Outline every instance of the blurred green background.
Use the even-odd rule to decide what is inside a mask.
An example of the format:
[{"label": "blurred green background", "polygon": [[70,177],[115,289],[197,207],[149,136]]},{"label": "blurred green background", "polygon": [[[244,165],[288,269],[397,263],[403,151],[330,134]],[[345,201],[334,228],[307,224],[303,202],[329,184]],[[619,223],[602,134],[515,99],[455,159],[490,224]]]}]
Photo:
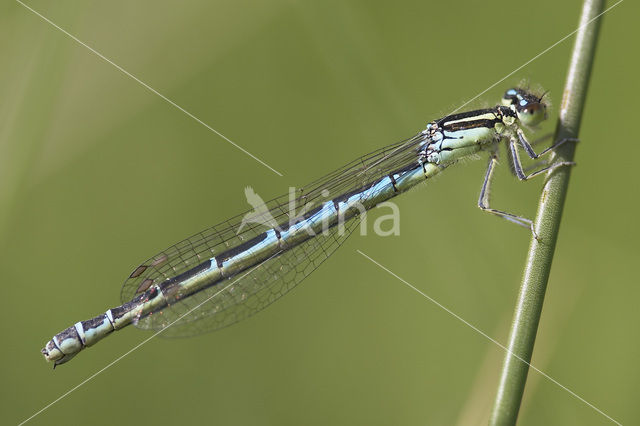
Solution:
[{"label": "blurred green background", "polygon": [[[0,354],[0,411],[7,424],[24,420],[150,335],[131,326],[54,371],[43,359],[39,349],[61,329],[118,305],[120,285],[138,263],[181,239],[249,208],[242,190],[250,184],[265,200],[312,180],[371,150],[414,134],[429,121],[446,114],[576,28],[581,2],[278,1],[90,2],[30,0],[30,6],[284,174],[279,177],[14,1],[0,5],[0,256],[2,343]],[[260,314],[222,331],[187,339],[154,339],[33,419],[30,424],[109,424],[340,425],[485,425],[492,405],[504,351],[356,253],[363,251],[500,342],[506,341],[530,234],[475,208],[486,162],[482,160],[456,166],[432,183],[396,199],[402,213],[400,237],[355,236],[297,289]],[[639,288],[635,268],[639,259],[637,166],[640,145],[634,137],[637,122],[638,4],[627,0],[609,13],[603,23],[570,189],[532,364],[624,424],[640,422]],[[530,373],[520,416],[520,425],[608,424],[604,417],[534,371]],[[526,78],[550,91],[550,98],[559,104],[572,37],[485,94],[472,107],[494,105],[506,88]],[[497,206],[532,217],[543,180],[519,184],[504,166],[498,173],[492,201]],[[541,134],[554,129],[556,108]]]}]

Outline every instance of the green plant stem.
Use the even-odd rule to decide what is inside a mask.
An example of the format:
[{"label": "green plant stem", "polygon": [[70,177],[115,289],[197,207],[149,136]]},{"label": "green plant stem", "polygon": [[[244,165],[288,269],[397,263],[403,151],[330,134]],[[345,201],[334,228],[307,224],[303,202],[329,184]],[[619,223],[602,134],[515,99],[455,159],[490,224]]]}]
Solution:
[{"label": "green plant stem", "polygon": [[[508,350],[506,354],[489,425],[510,425],[515,424],[523,395],[551,266],[572,167],[561,167],[547,175],[539,203],[535,224],[538,239],[532,238],[508,341]],[[559,119],[554,140],[558,141],[567,138],[577,138],[589,80],[601,18],[594,19],[603,11],[603,0],[585,0],[567,77],[559,113]],[[557,149],[553,161],[573,161],[576,143],[566,143]]]}]

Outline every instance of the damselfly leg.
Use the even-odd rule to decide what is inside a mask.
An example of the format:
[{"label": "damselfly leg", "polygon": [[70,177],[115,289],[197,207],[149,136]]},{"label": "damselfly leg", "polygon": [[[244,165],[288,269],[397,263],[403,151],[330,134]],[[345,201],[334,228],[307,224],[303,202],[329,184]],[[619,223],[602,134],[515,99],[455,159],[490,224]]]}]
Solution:
[{"label": "damselfly leg", "polygon": [[[510,151],[509,160],[517,177],[521,180],[528,180],[541,174],[560,167],[576,165],[576,162],[557,162],[546,166],[530,174],[525,174],[519,155],[516,143],[520,142],[530,158],[537,159],[551,152],[556,148],[567,142],[577,142],[577,139],[569,138],[565,138],[546,149],[539,154],[535,153],[531,145],[526,139],[520,129],[518,129],[518,139],[512,137],[509,141],[509,149]],[[478,207],[482,210],[503,218],[511,222],[529,229],[537,240],[540,239],[535,231],[533,221],[527,218],[490,207],[489,197],[493,175],[493,170],[498,161],[497,153],[495,150],[491,152],[486,172],[478,202]]]},{"label": "damselfly leg", "polygon": [[576,164],[575,162],[556,162],[527,175],[524,171],[519,155],[517,147],[518,141],[528,155],[532,159],[537,159],[551,152],[560,146],[567,142],[578,142],[578,139],[570,138],[566,138],[559,141],[543,151],[539,154],[536,154],[531,145],[526,139],[520,128],[517,130],[518,136],[517,140],[513,137],[510,139],[509,144],[510,155],[516,175],[520,180],[528,180],[532,178],[548,171],[553,170],[559,167],[568,166],[572,166]]},{"label": "damselfly leg", "polygon": [[484,211],[503,218],[511,222],[524,227],[530,229],[536,238],[537,240],[537,235],[534,230],[533,223],[530,219],[492,208],[489,201],[490,188],[493,178],[493,171],[498,162],[497,152],[492,152],[490,156],[486,172],[478,202],[478,207]]}]

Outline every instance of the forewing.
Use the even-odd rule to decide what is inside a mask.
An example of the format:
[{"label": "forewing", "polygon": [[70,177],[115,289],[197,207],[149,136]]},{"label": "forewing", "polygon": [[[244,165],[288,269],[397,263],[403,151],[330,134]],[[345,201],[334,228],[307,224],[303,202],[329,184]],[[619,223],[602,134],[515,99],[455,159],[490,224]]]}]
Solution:
[{"label": "forewing", "polygon": [[360,223],[358,216],[345,223],[344,232],[340,232],[337,227],[275,256],[244,272],[238,274],[177,302],[161,311],[140,319],[135,326],[143,329],[164,330],[161,336],[168,337],[185,337],[219,329],[227,326],[246,318],[263,309],[288,292],[309,275],[340,246]]}]

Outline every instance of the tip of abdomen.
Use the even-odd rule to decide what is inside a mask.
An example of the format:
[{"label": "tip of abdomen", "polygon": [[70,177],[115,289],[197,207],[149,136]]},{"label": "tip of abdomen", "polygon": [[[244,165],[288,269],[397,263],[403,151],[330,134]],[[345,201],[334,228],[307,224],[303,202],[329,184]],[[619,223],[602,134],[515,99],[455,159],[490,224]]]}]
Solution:
[{"label": "tip of abdomen", "polygon": [[51,339],[41,351],[47,361],[51,361],[55,363],[55,366],[67,362],[83,349],[84,345],[79,335],[78,334],[75,326],[71,326]]}]

